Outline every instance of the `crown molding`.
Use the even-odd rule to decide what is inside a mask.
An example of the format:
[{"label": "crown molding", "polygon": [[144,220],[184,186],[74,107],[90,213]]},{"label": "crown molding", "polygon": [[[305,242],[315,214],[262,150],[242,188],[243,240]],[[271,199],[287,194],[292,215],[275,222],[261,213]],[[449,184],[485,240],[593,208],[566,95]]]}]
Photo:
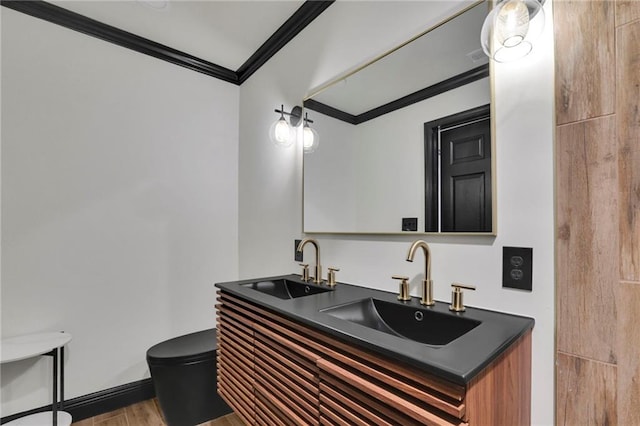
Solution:
[{"label": "crown molding", "polygon": [[236,72],[239,80],[239,85],[245,81],[283,47],[332,4],[336,0],[322,1],[313,1],[307,0],[270,38],[265,41],[247,61],[240,66]]},{"label": "crown molding", "polygon": [[2,0],[1,5],[8,8],[100,39],[207,75],[228,82],[238,85],[245,81],[284,46],[335,1],[314,1],[308,0],[236,71],[232,70],[134,34],[103,23],[47,2],[40,0]]},{"label": "crown molding", "polygon": [[485,64],[442,81],[430,86],[407,95],[383,105],[357,115],[351,114],[312,99],[305,100],[303,104],[304,107],[348,123],[357,125],[383,115],[405,107],[429,98],[465,85],[489,76],[489,64]]}]

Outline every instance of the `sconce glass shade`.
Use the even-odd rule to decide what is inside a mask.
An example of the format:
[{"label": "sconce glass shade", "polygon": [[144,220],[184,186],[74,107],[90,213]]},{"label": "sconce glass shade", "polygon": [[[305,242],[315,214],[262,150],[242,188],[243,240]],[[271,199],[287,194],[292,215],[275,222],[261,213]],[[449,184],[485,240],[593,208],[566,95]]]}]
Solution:
[{"label": "sconce glass shade", "polygon": [[498,62],[509,62],[524,57],[532,51],[534,41],[540,36],[544,27],[545,16],[542,7],[543,0],[503,0],[495,6],[485,19],[481,33],[481,44],[486,55]]},{"label": "sconce glass shade", "polygon": [[313,153],[317,149],[319,145],[319,136],[318,132],[314,129],[310,127],[305,123],[303,130],[303,149],[305,154]]},{"label": "sconce glass shade", "polygon": [[287,147],[291,146],[295,138],[295,133],[293,129],[287,122],[282,114],[280,118],[270,126],[269,136],[272,142],[278,146],[283,147]]}]

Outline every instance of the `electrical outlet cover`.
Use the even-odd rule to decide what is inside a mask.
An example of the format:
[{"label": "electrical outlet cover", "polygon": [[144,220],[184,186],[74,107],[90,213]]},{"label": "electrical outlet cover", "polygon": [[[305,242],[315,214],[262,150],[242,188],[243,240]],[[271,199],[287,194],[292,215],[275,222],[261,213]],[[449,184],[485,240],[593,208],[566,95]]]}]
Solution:
[{"label": "electrical outlet cover", "polygon": [[409,217],[407,218],[402,218],[402,231],[417,231],[418,229],[418,218],[414,217]]},{"label": "electrical outlet cover", "polygon": [[503,247],[503,287],[523,290],[532,291],[532,248],[508,247]]}]

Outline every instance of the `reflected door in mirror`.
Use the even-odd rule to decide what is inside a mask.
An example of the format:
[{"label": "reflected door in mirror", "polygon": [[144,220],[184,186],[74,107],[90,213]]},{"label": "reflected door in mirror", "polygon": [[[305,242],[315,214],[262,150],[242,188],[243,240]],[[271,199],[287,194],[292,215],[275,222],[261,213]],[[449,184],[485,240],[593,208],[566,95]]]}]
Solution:
[{"label": "reflected door in mirror", "polygon": [[491,128],[489,114],[489,105],[436,120],[425,124],[425,144],[426,212],[426,231],[455,232],[492,232],[492,195]]},{"label": "reflected door in mirror", "polygon": [[442,172],[442,198],[441,232],[491,232],[491,151],[490,122],[488,118],[481,121],[441,132]]}]

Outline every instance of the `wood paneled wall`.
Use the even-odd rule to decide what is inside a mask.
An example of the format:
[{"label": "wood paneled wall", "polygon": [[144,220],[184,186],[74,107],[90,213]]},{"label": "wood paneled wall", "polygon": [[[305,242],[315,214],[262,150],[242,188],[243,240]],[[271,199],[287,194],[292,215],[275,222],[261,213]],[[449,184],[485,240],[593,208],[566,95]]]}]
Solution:
[{"label": "wood paneled wall", "polygon": [[556,273],[557,315],[556,425],[599,424],[640,425],[640,236],[640,1],[561,1],[554,1],[555,54],[556,60]]}]

